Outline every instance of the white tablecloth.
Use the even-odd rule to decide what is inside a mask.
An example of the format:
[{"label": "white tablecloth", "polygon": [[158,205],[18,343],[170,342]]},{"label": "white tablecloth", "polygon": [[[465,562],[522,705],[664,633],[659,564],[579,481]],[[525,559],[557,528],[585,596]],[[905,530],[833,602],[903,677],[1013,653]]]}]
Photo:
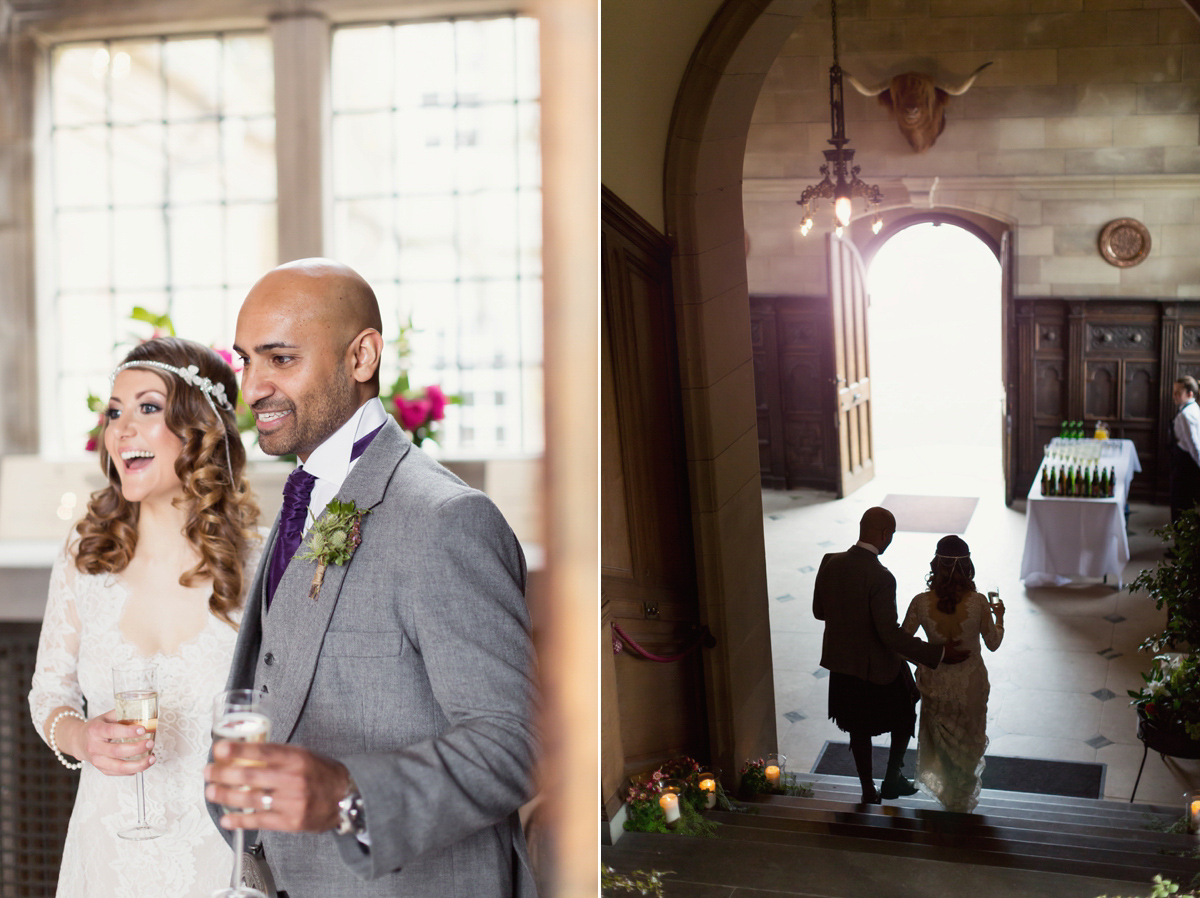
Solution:
[{"label": "white tablecloth", "polygon": [[[1105,467],[1115,467],[1116,474],[1114,496],[1105,498],[1083,498],[1043,496],[1041,490],[1041,472],[1048,462],[1044,458],[1027,497],[1027,531],[1020,577],[1028,586],[1061,585],[1075,578],[1097,578],[1109,575],[1118,588],[1122,587],[1121,574],[1130,556],[1124,516],[1129,486],[1135,472],[1142,471],[1136,450],[1131,440],[1085,441],[1084,444],[1107,443],[1099,463]],[[1065,444],[1057,439],[1051,443],[1052,450]]]}]

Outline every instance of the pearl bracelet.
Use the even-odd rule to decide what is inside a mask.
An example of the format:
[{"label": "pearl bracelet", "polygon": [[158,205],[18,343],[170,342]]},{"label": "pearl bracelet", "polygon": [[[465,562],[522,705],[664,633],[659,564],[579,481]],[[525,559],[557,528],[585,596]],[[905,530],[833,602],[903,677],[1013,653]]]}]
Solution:
[{"label": "pearl bracelet", "polygon": [[55,731],[59,722],[63,717],[72,716],[86,723],[86,719],[80,712],[73,710],[66,710],[59,713],[51,723],[49,730],[49,744],[59,761],[67,768],[71,770],[80,770],[84,766],[82,761],[74,764],[67,761],[56,742]]}]

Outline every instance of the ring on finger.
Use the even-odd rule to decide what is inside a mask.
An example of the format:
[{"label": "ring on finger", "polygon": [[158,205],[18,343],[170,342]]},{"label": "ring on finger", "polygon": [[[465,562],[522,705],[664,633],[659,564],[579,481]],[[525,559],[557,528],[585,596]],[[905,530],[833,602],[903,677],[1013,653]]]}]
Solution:
[{"label": "ring on finger", "polygon": [[261,804],[262,810],[268,812],[272,810],[273,804],[273,795],[268,792],[263,792],[261,799]]}]

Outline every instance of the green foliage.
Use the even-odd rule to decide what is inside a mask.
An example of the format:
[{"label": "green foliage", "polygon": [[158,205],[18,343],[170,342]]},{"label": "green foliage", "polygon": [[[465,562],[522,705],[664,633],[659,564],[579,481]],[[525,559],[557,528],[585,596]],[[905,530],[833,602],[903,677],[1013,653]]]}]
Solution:
[{"label": "green foliage", "polygon": [[1200,646],[1200,511],[1192,509],[1183,513],[1176,522],[1154,533],[1173,543],[1175,558],[1170,560],[1165,559],[1152,569],[1142,571],[1128,587],[1131,592],[1144,591],[1155,603],[1157,609],[1168,608],[1168,621],[1164,630],[1146,639],[1140,648],[1158,653],[1171,648]]},{"label": "green foliage", "polygon": [[800,797],[810,797],[814,794],[811,783],[799,783],[795,773],[784,771],[779,786],[773,786],[767,779],[765,773],[766,764],[763,759],[746,761],[741,771],[740,791],[745,796],[760,794],[786,795]]},{"label": "green foliage", "polygon": [[177,336],[174,326],[169,314],[156,314],[140,306],[135,306],[130,315],[132,320],[148,323],[154,328],[155,336],[167,335],[172,336]]},{"label": "green foliage", "polygon": [[664,894],[662,877],[675,871],[663,871],[653,870],[648,873],[642,870],[636,870],[627,875],[618,873],[611,866],[601,865],[601,894],[607,898],[621,892],[652,896],[656,898],[663,898]]},{"label": "green foliage", "polygon": [[[1193,890],[1185,893],[1179,891],[1181,887],[1173,881],[1164,879],[1161,875],[1155,875],[1153,882],[1153,888],[1149,898],[1166,898],[1173,895],[1177,898],[1197,898],[1196,894]],[[1109,898],[1109,896],[1100,896],[1100,898]]]},{"label": "green foliage", "polygon": [[[715,835],[717,824],[704,816],[708,793],[699,788],[701,768],[695,760],[687,757],[679,757],[666,762],[643,781],[633,783],[626,796],[626,819],[623,829],[631,831],[666,833],[710,837]],[[681,787],[679,794],[680,819],[668,825],[659,801],[668,782]],[[727,810],[734,810],[718,779],[716,785],[716,802],[718,807]]]}]

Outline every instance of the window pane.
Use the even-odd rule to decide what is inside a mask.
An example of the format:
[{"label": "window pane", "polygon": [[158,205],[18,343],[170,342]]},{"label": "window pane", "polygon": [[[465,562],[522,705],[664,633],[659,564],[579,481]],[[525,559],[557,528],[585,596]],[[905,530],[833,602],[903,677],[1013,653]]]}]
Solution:
[{"label": "window pane", "polygon": [[165,45],[166,98],[167,118],[172,120],[214,116],[218,112],[220,44],[215,38],[169,39]]},{"label": "window pane", "polygon": [[89,43],[57,48],[52,55],[52,107],[55,124],[62,125],[102,122],[106,119],[106,84],[109,55],[107,48],[101,44]]},{"label": "window pane", "polygon": [[109,215],[106,211],[94,212],[64,212],[58,214],[57,243],[57,282],[60,289],[70,290],[79,289],[107,289],[110,285],[110,258]]},{"label": "window pane", "polygon": [[275,119],[255,119],[227,118],[221,124],[222,145],[227,200],[274,200],[277,192],[275,157]]},{"label": "window pane", "polygon": [[168,156],[166,162],[169,174],[169,191],[172,202],[214,201],[222,197],[222,185],[220,175],[219,140],[218,122],[209,122],[186,124],[173,124],[168,127]]},{"label": "window pane", "polygon": [[161,41],[125,41],[112,43],[112,120],[116,122],[134,122],[161,121],[164,116]]},{"label": "window pane", "polygon": [[388,113],[363,113],[337,116],[333,122],[334,157],[337,161],[334,170],[335,195],[343,197],[366,197],[392,194],[394,189],[390,179],[392,152],[392,116]]},{"label": "window pane", "polygon": [[452,105],[455,100],[454,24],[447,22],[435,22],[402,26],[394,29],[395,41],[395,104],[399,109],[421,106]]},{"label": "window pane", "polygon": [[338,202],[335,206],[335,251],[339,260],[353,268],[369,281],[390,280],[395,277],[397,236],[393,224],[393,199],[380,200],[359,200]]},{"label": "window pane", "polygon": [[[277,262],[276,184],[272,51],[265,35],[244,33],[167,39],[156,37],[62,45],[51,50],[51,123],[55,278],[51,314],[59,330],[46,349],[63,374],[56,387],[58,421],[46,428],[66,441],[50,451],[82,448],[82,434],[94,424],[78,385],[95,381],[105,386],[113,362],[150,329],[128,319],[134,306],[171,315],[180,335],[204,342],[231,342],[233,314],[250,284]],[[77,364],[79,377],[68,376]],[[86,422],[80,431],[72,421]],[[79,309],[87,301],[88,316]]]},{"label": "window pane", "polygon": [[111,133],[112,144],[113,192],[113,204],[120,205],[162,204],[164,200],[165,179],[164,166],[164,128],[160,123],[113,127]]},{"label": "window pane", "polygon": [[117,290],[134,290],[150,288],[164,289],[166,285],[165,261],[166,257],[163,214],[160,208],[114,210],[113,221],[114,244],[113,285]]},{"label": "window pane", "polygon": [[185,206],[172,209],[169,214],[170,226],[169,240],[172,282],[182,287],[207,286],[217,286],[223,282],[222,261],[219,243],[212,241],[212,236],[221,233],[223,224],[220,206]]},{"label": "window pane", "polygon": [[242,35],[228,37],[224,42],[222,59],[223,69],[223,88],[224,115],[264,116],[274,118],[274,83],[273,56],[269,39],[262,35]]},{"label": "window pane", "polygon": [[54,175],[57,199],[60,205],[85,206],[107,206],[109,201],[107,164],[108,152],[108,133],[105,127],[85,127],[56,131],[53,137],[54,149]]},{"label": "window pane", "polygon": [[392,107],[391,90],[393,77],[390,51],[391,29],[385,26],[344,28],[338,31],[332,46],[332,91],[334,108],[343,111],[366,110],[382,110]]},{"label": "window pane", "polygon": [[[372,28],[369,41],[360,28],[336,29],[333,40],[335,245],[339,258],[361,270],[401,318],[412,317],[410,380],[415,388],[436,382],[449,392],[469,392],[470,405],[449,408],[439,442],[447,453],[531,452],[542,449],[541,415],[524,407],[541,401],[541,227],[537,31],[534,19],[499,16]],[[379,86],[347,87],[364,70],[393,73],[394,108],[387,113]],[[377,36],[386,30],[393,38],[387,47]],[[374,90],[374,106],[363,99]]]}]

